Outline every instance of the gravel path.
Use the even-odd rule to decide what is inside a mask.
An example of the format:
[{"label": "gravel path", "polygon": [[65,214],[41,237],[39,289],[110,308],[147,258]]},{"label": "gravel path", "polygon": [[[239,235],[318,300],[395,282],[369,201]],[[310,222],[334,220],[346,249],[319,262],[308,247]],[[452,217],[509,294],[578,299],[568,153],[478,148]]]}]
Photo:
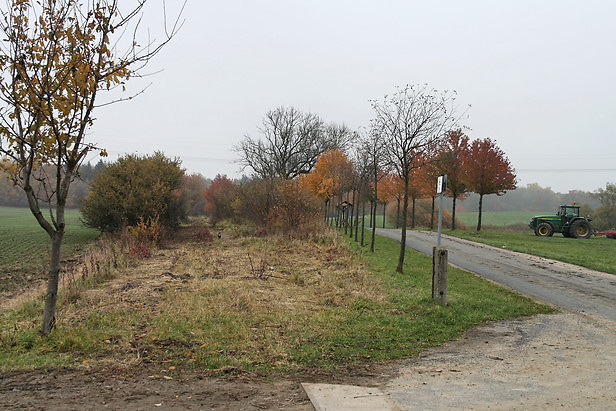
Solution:
[{"label": "gravel path", "polygon": [[557,314],[495,323],[474,329],[465,338],[440,347],[402,367],[398,377],[380,387],[392,404],[392,409],[545,409],[559,408],[574,409],[614,409],[616,402],[616,351],[613,346],[616,339],[616,329],[575,314]]}]

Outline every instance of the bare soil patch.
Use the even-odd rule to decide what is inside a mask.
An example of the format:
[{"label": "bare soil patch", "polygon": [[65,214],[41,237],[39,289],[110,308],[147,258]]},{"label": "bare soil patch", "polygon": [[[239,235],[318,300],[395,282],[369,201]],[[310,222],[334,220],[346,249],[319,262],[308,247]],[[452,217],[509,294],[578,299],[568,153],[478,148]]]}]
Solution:
[{"label": "bare soil patch", "polygon": [[154,366],[141,366],[134,369],[83,368],[41,369],[0,373],[0,408],[5,409],[106,409],[152,409],[158,407],[165,409],[187,409],[248,410],[271,409],[312,410],[312,405],[301,386],[301,382],[325,382],[335,384],[350,384],[375,385],[391,379],[396,375],[401,363],[359,364],[327,371],[319,370],[309,370],[301,374],[281,378],[275,376],[265,377],[247,373],[238,373],[235,369],[221,370],[224,375],[213,377],[208,373],[188,371],[177,373]]}]

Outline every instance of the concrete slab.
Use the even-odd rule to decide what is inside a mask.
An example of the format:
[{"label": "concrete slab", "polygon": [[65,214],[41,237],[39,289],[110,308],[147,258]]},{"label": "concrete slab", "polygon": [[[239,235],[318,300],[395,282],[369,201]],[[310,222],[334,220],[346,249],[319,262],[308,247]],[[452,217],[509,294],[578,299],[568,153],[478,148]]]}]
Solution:
[{"label": "concrete slab", "polygon": [[379,388],[348,385],[327,384],[315,383],[302,383],[302,386],[317,411],[330,411],[334,410],[338,411],[351,410],[394,410],[397,408],[388,400],[388,395],[382,392]]}]

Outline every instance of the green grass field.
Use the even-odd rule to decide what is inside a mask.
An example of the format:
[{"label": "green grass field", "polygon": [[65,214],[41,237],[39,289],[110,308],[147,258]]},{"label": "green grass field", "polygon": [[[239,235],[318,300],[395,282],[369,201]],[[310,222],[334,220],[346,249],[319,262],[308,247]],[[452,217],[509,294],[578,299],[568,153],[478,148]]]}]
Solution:
[{"label": "green grass field", "polygon": [[553,259],[616,275],[616,261],[614,257],[616,250],[616,240],[603,236],[591,237],[587,239],[564,238],[559,234],[546,238],[535,236],[529,228],[528,233],[516,233],[487,230],[482,230],[479,234],[475,231],[445,230],[443,233],[511,250]]},{"label": "green grass field", "polygon": [[[0,274],[6,270],[19,271],[30,274],[38,275],[40,270],[44,270],[47,263],[50,245],[49,237],[39,225],[28,208],[0,207]],[[80,223],[78,210],[67,210],[66,215],[67,226],[63,246],[62,254],[64,258],[72,254],[83,245],[96,239],[99,235],[98,231],[84,227]]]},{"label": "green grass field", "polygon": [[[506,212],[482,212],[482,226],[487,227],[491,226],[494,227],[502,227],[511,225],[528,224],[532,217],[538,215],[552,214],[555,212],[521,212],[508,211]],[[459,212],[455,215],[463,224],[470,228],[476,228],[478,217],[478,212]]]}]

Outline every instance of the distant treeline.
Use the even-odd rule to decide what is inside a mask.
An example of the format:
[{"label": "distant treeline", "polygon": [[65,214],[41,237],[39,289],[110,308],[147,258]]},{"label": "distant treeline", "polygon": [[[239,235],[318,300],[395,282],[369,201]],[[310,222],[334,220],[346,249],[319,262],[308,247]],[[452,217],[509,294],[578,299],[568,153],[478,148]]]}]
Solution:
[{"label": "distant treeline", "polygon": [[[212,181],[198,174],[189,174],[182,177],[183,181],[179,196],[181,200],[183,210],[183,215],[194,216],[205,214],[205,201],[204,192]],[[90,191],[92,183],[97,175],[102,171],[110,164],[101,160],[94,165],[87,163],[79,167],[79,175],[71,185],[67,205],[68,208],[81,208],[84,199]],[[17,207],[27,207],[28,205],[25,193],[20,187],[14,185],[4,170],[0,169],[0,206]],[[42,189],[42,185],[38,185],[34,180],[33,185],[35,192]]]},{"label": "distant treeline", "polygon": [[[72,208],[79,208],[83,199],[87,194],[89,190],[89,184],[97,173],[104,169],[105,163],[101,160],[94,165],[88,163],[79,167],[79,177],[72,183],[67,201],[67,207]],[[12,181],[8,178],[8,174],[4,170],[0,169],[0,206],[27,207],[28,205],[25,193],[20,187],[14,185]],[[43,188],[33,180],[33,187],[36,192]]]},{"label": "distant treeline", "polygon": [[[506,192],[503,196],[490,195],[483,198],[483,211],[528,211],[543,212],[556,210],[560,204],[570,204],[576,202],[581,205],[587,205],[593,210],[601,206],[601,202],[597,199],[590,196],[591,193],[577,190],[572,190],[567,193],[556,193],[550,188],[543,188],[535,183]],[[457,211],[462,212],[471,212],[478,211],[479,195],[473,194],[462,201],[458,201],[457,206]],[[451,206],[451,201],[447,201],[446,205],[450,210]]]},{"label": "distant treeline", "polygon": [[[602,205],[598,199],[591,197],[591,193],[578,190],[572,190],[567,193],[555,193],[550,187],[544,188],[535,183],[506,192],[503,196],[489,195],[484,197],[484,211],[532,211],[541,212],[555,210],[561,204],[576,202],[581,205],[586,205],[594,210]],[[80,177],[72,184],[67,206],[71,208],[80,208],[83,199],[89,191],[89,186],[95,175],[106,166],[102,160],[94,165],[88,163],[81,166],[79,170]],[[13,185],[4,172],[0,169],[0,206],[27,207],[27,201],[22,189]],[[457,212],[478,211],[479,195],[473,194],[457,202]],[[200,202],[190,214],[199,214],[202,210],[196,211],[204,206]],[[451,211],[451,199],[446,199],[444,203],[447,210]],[[206,178],[205,187],[209,186],[210,180]]]}]

